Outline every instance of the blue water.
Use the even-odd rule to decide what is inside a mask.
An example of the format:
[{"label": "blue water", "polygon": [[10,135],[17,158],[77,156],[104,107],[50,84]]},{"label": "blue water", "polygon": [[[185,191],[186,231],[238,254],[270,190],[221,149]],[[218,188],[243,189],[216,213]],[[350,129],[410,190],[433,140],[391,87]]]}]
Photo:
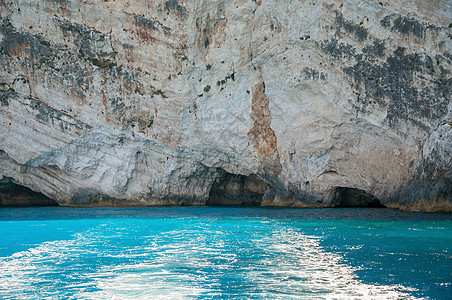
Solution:
[{"label": "blue water", "polygon": [[43,208],[0,208],[0,299],[34,299],[41,298],[64,299],[415,299],[452,299],[452,215],[403,212],[389,209],[278,209],[214,207],[130,208],[78,208],[47,207]]}]

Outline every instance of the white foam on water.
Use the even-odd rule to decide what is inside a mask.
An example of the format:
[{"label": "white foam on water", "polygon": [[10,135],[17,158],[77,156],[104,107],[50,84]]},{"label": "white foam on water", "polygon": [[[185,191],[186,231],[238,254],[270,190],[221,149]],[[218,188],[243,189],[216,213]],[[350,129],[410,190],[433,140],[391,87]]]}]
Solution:
[{"label": "white foam on water", "polygon": [[[303,235],[295,231],[286,229],[275,232],[271,237],[273,241],[271,251],[279,254],[280,259],[276,265],[273,259],[266,259],[261,262],[262,266],[256,271],[250,270],[249,275],[256,284],[270,285],[273,293],[288,293],[293,295],[288,297],[284,295],[281,299],[291,298],[296,299],[417,299],[406,292],[415,290],[398,285],[376,285],[366,284],[359,280],[355,274],[356,268],[341,263],[342,257],[334,253],[324,251],[319,244],[319,238],[317,237]],[[269,273],[275,275],[270,278],[264,276]]]},{"label": "white foam on water", "polygon": [[[36,247],[0,259],[0,298],[34,299],[39,298],[100,299],[190,299],[194,298],[265,299],[416,299],[407,293],[413,290],[397,285],[375,285],[363,283],[356,275],[356,269],[343,263],[340,255],[325,251],[320,245],[318,237],[304,235],[294,230],[279,227],[270,234],[251,237],[253,248],[245,249],[230,244],[221,239],[214,243],[208,239],[196,237],[195,231],[177,232],[166,232],[141,247],[136,247],[124,254],[125,248],[105,250],[97,245],[108,244],[110,236],[103,236],[101,227],[75,235],[72,240],[46,242]],[[87,262],[99,257],[113,259],[110,263],[92,267]],[[203,234],[222,235],[217,230]],[[165,244],[157,243],[157,239],[170,241]],[[116,264],[115,258],[122,262]],[[191,235],[195,238],[185,238]],[[253,251],[259,251],[257,256]]]}]

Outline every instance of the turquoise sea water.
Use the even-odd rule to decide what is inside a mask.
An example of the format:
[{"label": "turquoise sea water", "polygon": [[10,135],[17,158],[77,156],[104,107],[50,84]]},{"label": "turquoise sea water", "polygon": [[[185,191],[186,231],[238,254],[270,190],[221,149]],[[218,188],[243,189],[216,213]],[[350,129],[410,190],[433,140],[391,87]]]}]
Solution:
[{"label": "turquoise sea water", "polygon": [[389,209],[280,209],[212,207],[132,208],[0,208],[0,299],[236,299],[452,299],[452,215],[403,212]]}]

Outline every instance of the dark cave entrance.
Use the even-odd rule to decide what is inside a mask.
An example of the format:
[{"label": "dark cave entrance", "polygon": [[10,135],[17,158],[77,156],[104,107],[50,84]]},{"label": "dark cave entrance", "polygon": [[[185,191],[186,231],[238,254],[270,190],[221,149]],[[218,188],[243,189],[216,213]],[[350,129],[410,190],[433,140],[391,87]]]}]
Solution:
[{"label": "dark cave entrance", "polygon": [[335,197],[333,203],[335,207],[357,207],[378,208],[387,208],[380,201],[379,199],[372,195],[360,189],[344,187],[337,187],[335,191]]},{"label": "dark cave entrance", "polygon": [[262,197],[265,193],[269,185],[254,175],[247,176],[243,175],[236,175],[224,171],[223,175],[216,179],[216,180],[212,186],[206,205],[211,206],[230,206],[234,205],[241,206],[259,206],[262,201]]},{"label": "dark cave entrance", "polygon": [[3,178],[0,182],[0,207],[5,206],[25,207],[28,206],[60,206],[56,201],[49,198],[41,193],[36,192],[24,186],[15,183],[13,179],[9,178]]}]

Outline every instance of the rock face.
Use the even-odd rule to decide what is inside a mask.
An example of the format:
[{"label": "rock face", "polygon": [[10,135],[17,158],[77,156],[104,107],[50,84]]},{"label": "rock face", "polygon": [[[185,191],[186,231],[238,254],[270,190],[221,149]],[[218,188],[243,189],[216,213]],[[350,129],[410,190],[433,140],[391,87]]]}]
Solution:
[{"label": "rock face", "polygon": [[446,1],[397,0],[393,1],[349,0],[340,1],[210,0],[109,1],[105,0],[0,0],[0,175],[69,206],[101,205],[172,205],[251,204],[304,207],[327,207],[343,205],[372,205],[379,201],[385,206],[431,211],[452,210],[452,2]]}]

